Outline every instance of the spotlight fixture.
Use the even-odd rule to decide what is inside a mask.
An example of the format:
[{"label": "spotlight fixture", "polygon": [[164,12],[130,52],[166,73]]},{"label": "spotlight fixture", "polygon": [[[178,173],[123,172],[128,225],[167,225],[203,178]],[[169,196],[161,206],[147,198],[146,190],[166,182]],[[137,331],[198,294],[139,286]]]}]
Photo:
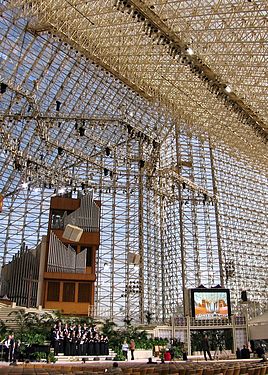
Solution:
[{"label": "spotlight fixture", "polygon": [[144,160],[140,160],[139,162],[139,166],[141,169],[144,168],[145,164],[145,161]]},{"label": "spotlight fixture", "polygon": [[28,187],[28,183],[27,182],[23,182],[25,183],[21,183],[23,184],[21,185],[23,189],[27,189]]},{"label": "spotlight fixture", "polygon": [[128,124],[127,126],[127,130],[129,134],[132,133],[133,129],[133,127],[132,126]]},{"label": "spotlight fixture", "polygon": [[59,111],[60,110],[61,102],[57,100],[56,101],[56,111]]},{"label": "spotlight fixture", "polygon": [[108,156],[109,156],[111,151],[109,147],[106,147],[105,152],[107,157]]},{"label": "spotlight fixture", "polygon": [[190,47],[185,51],[190,55],[193,55],[194,53],[193,49]]},{"label": "spotlight fixture", "polygon": [[153,147],[154,149],[158,147],[158,142],[155,140],[153,140]]},{"label": "spotlight fixture", "polygon": [[58,149],[58,155],[61,156],[63,154],[64,150],[63,148],[59,146]]},{"label": "spotlight fixture", "polygon": [[1,85],[0,90],[1,94],[4,94],[6,91],[7,87],[8,87],[5,83],[1,82]]},{"label": "spotlight fixture", "polygon": [[79,129],[79,134],[81,137],[85,135],[85,128],[81,127]]},{"label": "spotlight fixture", "polygon": [[232,90],[230,86],[228,84],[225,88],[225,90],[227,93],[231,93]]}]

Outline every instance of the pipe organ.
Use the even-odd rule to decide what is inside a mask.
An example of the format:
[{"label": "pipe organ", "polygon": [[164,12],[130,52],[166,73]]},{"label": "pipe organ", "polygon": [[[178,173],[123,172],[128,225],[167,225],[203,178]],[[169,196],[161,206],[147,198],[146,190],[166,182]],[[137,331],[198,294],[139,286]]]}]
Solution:
[{"label": "pipe organ", "polygon": [[[94,283],[96,279],[95,267],[96,255],[100,241],[99,225],[100,217],[100,202],[93,199],[93,194],[91,193],[78,198],[73,198],[62,196],[56,196],[51,198],[48,228],[48,233],[41,244],[34,250],[21,250],[10,263],[2,268],[2,280],[1,295],[6,294],[16,303],[23,306],[34,306],[42,304],[44,308],[58,310],[65,314],[88,315],[88,311],[93,311],[94,299]],[[76,243],[73,239],[62,237],[66,226],[71,224],[79,227],[83,232],[81,238]]]},{"label": "pipe organ", "polygon": [[[100,212],[100,203],[93,200],[93,193],[89,193],[78,199],[57,196],[51,198],[50,215],[49,220],[47,242],[43,282],[43,304],[45,308],[58,310],[65,314],[76,314],[87,315],[89,310],[91,311],[94,304],[94,283],[96,279],[95,263],[96,255],[100,240],[99,228]],[[63,237],[64,231],[67,225],[73,225],[82,229],[83,231],[81,238],[76,242],[70,238]]]},{"label": "pipe organ", "polygon": [[76,252],[70,245],[66,246],[62,243],[54,233],[55,232],[50,232],[50,238],[48,254],[47,269],[48,272],[76,273],[86,273],[86,267],[87,249],[85,249],[78,254]]},{"label": "pipe organ", "polygon": [[2,267],[1,274],[1,295],[4,296],[4,295],[8,296],[10,300],[21,306],[36,307],[38,284],[38,278],[40,255],[41,246],[40,245],[33,249],[28,249],[27,246],[23,245],[18,253],[14,255],[11,261]]}]

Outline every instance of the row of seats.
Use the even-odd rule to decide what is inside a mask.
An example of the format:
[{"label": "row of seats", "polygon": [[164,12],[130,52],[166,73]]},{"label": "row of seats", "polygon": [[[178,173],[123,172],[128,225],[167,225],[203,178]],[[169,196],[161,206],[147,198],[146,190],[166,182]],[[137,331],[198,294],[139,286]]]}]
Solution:
[{"label": "row of seats", "polygon": [[[118,365],[122,368],[123,375],[145,375],[149,374],[162,375],[166,375],[170,374],[177,375],[268,375],[268,364],[264,363],[263,364],[254,362],[229,362],[204,363],[190,362],[188,363],[176,362],[161,364],[153,364],[129,363],[123,362]],[[90,375],[88,374],[99,375],[104,374],[106,368],[113,365],[109,364],[85,364],[81,365],[45,364],[30,364],[24,365],[0,367],[0,374],[4,374],[8,375],[15,374],[36,375],[34,374],[53,375],[63,375],[67,374],[82,375]]]}]

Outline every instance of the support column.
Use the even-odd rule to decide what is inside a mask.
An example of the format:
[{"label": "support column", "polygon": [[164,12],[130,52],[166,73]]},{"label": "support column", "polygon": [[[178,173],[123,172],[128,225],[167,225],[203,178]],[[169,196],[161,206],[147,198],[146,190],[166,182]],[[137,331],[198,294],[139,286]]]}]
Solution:
[{"label": "support column", "polygon": [[40,306],[38,305],[43,305],[43,299],[44,275],[46,258],[46,246],[47,236],[42,236],[42,241],[40,247],[40,251],[39,268],[38,283],[37,298],[36,307]]},{"label": "support column", "polygon": [[[180,223],[179,221],[180,233],[180,241],[181,257],[182,279],[183,304],[184,316],[186,316],[187,309],[186,302],[185,290],[186,288],[186,280],[185,259],[184,237],[183,217],[182,200],[182,190],[181,185],[178,185],[179,205],[179,217]],[[181,158],[179,144],[179,131],[178,124],[177,121],[175,125],[176,146],[177,170],[179,176],[180,174],[180,170]]]},{"label": "support column", "polygon": [[[110,305],[110,319],[113,320],[114,318],[114,311],[115,289],[115,242],[116,220],[116,181],[115,176],[113,173],[112,196],[112,225],[111,232],[112,230],[111,247],[111,284]],[[116,159],[116,154],[114,150],[114,164]]]},{"label": "support column", "polygon": [[186,317],[187,327],[187,332],[186,336],[187,336],[188,355],[191,355],[191,333],[190,326],[191,322],[190,320],[190,316],[188,316]]},{"label": "support column", "polygon": [[211,171],[212,176],[213,194],[216,199],[214,204],[215,210],[216,231],[217,236],[218,254],[219,260],[220,280],[221,286],[224,287],[224,281],[223,264],[223,260],[221,242],[220,225],[219,214],[219,210],[217,198],[217,188],[215,171],[214,158],[213,152],[211,146],[209,147],[210,151]]},{"label": "support column", "polygon": [[232,327],[233,339],[233,350],[234,354],[236,352],[237,344],[236,329],[235,321],[235,317],[233,316],[231,316]]},{"label": "support column", "polygon": [[[139,270],[139,302],[140,318],[140,322],[144,324],[144,223],[143,225],[144,219],[144,207],[143,184],[143,172],[144,168],[140,166],[139,179],[139,235],[139,253],[140,257]],[[139,148],[140,160],[143,160],[143,154],[142,145],[140,141]]]}]

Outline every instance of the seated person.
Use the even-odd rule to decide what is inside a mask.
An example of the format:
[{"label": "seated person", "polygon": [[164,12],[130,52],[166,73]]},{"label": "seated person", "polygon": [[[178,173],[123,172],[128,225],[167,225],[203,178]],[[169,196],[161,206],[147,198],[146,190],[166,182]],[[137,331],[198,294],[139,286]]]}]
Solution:
[{"label": "seated person", "polygon": [[171,354],[169,350],[167,348],[167,350],[164,354],[164,360],[167,361],[171,361]]},{"label": "seated person", "polygon": [[111,367],[107,369],[107,373],[117,374],[121,374],[122,373],[122,369],[118,367],[118,363],[116,362],[114,362],[112,367]]},{"label": "seated person", "polygon": [[247,349],[246,345],[243,345],[243,348],[241,350],[241,359],[250,359],[250,352],[248,348]]},{"label": "seated person", "polygon": [[157,364],[157,362],[153,362],[152,359],[152,357],[149,357],[148,360],[147,364]]}]

